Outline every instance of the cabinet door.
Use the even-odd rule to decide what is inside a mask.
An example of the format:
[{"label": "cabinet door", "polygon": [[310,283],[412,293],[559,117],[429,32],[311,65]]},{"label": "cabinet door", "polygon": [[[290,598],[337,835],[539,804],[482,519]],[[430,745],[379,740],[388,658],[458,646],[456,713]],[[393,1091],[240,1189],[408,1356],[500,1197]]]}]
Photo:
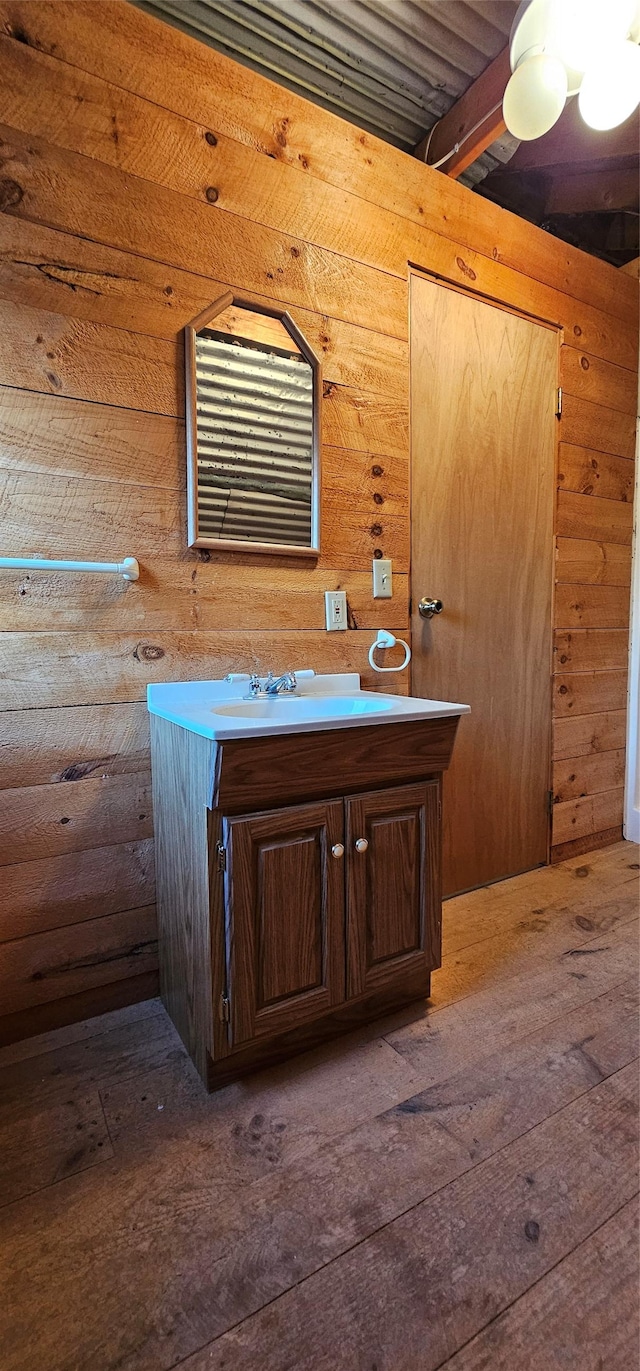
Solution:
[{"label": "cabinet door", "polygon": [[440,905],[440,863],[439,780],[356,796],[347,800],[347,924],[348,952],[347,991],[349,998],[392,985],[403,971],[412,972],[423,966],[425,974],[440,963],[441,918]]},{"label": "cabinet door", "polygon": [[226,896],[228,983],[232,1040],[234,1046],[258,1037],[274,1036],[320,1016],[344,998],[345,960],[344,879],[344,819],[342,802],[322,802],[222,821],[226,854]]}]

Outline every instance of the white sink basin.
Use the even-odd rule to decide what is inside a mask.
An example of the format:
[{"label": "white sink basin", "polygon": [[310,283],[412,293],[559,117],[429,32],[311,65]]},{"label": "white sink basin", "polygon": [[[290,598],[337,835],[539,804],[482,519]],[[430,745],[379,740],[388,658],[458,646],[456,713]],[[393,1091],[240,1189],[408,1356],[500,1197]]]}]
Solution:
[{"label": "white sink basin", "polygon": [[295,727],[296,722],[311,719],[336,719],[389,711],[393,707],[394,699],[362,693],[351,697],[326,695],[296,696],[292,695],[280,696],[268,700],[260,699],[217,704],[212,707],[213,714],[236,718],[272,720],[279,723],[289,722]]},{"label": "white sink basin", "polygon": [[234,739],[355,727],[461,715],[469,710],[468,705],[361,690],[360,676],[355,672],[299,678],[298,693],[254,700],[243,698],[247,691],[247,682],[215,680],[151,684],[146,688],[149,712],[207,738],[222,742]]}]

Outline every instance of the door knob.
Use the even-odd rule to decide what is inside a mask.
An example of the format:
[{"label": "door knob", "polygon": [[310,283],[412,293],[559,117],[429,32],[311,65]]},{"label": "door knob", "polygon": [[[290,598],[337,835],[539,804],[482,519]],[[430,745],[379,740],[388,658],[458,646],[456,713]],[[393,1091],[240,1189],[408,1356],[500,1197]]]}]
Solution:
[{"label": "door knob", "polygon": [[332,856],[337,859],[341,858],[344,854],[344,845],[341,843],[337,843],[332,846],[331,851]]},{"label": "door knob", "polygon": [[363,853],[367,851],[369,844],[367,838],[360,838],[355,841],[355,848],[358,853]]},{"label": "door knob", "polygon": [[419,615],[426,619],[431,619],[436,614],[440,614],[444,608],[443,603],[440,599],[436,599],[425,597],[420,600],[418,607]]}]

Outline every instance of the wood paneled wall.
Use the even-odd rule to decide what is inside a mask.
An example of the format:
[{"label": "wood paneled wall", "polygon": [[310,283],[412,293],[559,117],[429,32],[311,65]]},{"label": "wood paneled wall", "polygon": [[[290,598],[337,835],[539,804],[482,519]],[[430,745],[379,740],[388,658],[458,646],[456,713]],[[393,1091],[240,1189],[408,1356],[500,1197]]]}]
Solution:
[{"label": "wood paneled wall", "polygon": [[[145,689],[147,681],[219,675],[232,668],[303,666],[366,670],[367,650],[378,624],[406,630],[408,622],[408,263],[563,326],[563,408],[558,479],[558,559],[554,841],[559,854],[619,835],[621,823],[638,284],[488,203],[408,157],[118,0],[0,0],[0,462],[2,542],[8,554],[108,558],[136,554],[143,568],[140,582],[0,572],[0,861],[0,1037],[18,1037],[147,995],[156,989],[152,830]],[[285,304],[323,359],[324,552],[318,566],[216,556],[186,550],[181,328],[227,286]],[[353,630],[328,637],[323,631],[323,590],[347,590]],[[376,547],[394,560],[394,600],[372,601],[369,566]]]}]

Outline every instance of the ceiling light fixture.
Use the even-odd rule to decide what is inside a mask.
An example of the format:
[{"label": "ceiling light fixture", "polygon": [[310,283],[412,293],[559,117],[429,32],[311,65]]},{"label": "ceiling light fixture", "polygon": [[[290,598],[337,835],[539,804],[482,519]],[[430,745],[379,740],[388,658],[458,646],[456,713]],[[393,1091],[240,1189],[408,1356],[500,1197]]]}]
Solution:
[{"label": "ceiling light fixture", "polygon": [[512,74],[505,91],[503,109],[506,126],[516,138],[526,141],[540,137],[557,122],[569,96],[579,94],[579,108],[584,121],[592,128],[602,130],[616,127],[630,117],[640,100],[640,0],[523,0],[515,16],[510,39],[510,61]]}]

